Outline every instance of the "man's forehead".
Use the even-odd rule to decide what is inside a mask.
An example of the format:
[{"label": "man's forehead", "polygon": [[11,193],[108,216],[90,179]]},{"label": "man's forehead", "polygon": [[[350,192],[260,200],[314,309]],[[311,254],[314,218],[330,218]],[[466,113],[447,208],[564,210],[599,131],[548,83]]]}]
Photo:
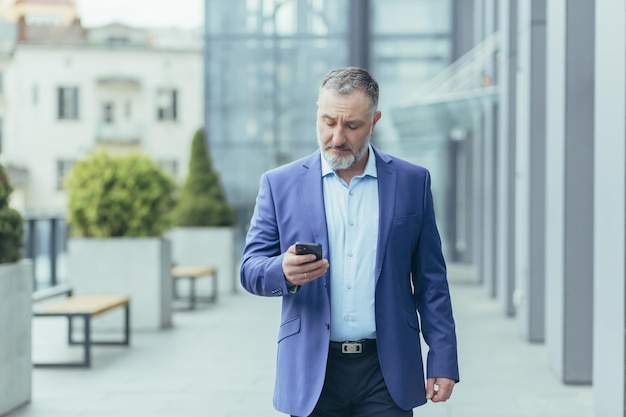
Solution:
[{"label": "man's forehead", "polygon": [[326,115],[334,117],[335,113],[349,114],[355,117],[362,117],[365,115],[369,114],[369,98],[362,92],[355,92],[351,94],[340,94],[333,91],[323,90],[321,93],[317,104],[321,115]]}]

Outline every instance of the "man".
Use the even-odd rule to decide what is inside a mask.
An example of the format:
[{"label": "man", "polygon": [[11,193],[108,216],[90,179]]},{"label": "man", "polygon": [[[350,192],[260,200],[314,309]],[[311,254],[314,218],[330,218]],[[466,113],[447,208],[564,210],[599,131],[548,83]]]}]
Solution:
[{"label": "man", "polygon": [[[379,85],[366,70],[350,67],[332,70],[321,83],[317,105],[317,133],[320,152],[263,174],[242,258],[241,283],[246,290],[259,296],[282,296],[282,315],[279,333],[274,405],[277,410],[296,416],[380,416],[389,417],[412,416],[412,409],[430,400],[434,402],[446,401],[459,378],[455,329],[443,255],[435,221],[428,170],[378,151],[370,142],[376,124],[382,115],[377,109]],[[316,260],[314,255],[296,255],[295,245],[298,241],[322,243],[324,259]],[[419,328],[429,348],[426,370],[428,379],[425,387]]]}]

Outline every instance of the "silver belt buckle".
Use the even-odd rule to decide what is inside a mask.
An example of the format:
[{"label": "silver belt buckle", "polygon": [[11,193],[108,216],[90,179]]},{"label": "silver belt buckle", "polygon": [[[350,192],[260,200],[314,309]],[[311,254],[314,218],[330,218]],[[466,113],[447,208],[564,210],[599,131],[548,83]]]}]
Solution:
[{"label": "silver belt buckle", "polygon": [[341,348],[342,353],[351,354],[358,354],[362,353],[362,343],[358,342],[346,342],[342,343]]}]

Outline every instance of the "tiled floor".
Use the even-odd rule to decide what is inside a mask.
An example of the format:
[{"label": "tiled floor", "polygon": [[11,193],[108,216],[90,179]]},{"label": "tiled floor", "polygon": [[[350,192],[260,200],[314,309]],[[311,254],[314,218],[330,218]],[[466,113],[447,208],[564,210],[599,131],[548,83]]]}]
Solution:
[{"label": "tiled floor", "polygon": [[[33,395],[31,404],[12,413],[10,417],[251,417],[274,417],[282,415],[271,408],[276,340],[280,300],[256,297],[243,293],[220,297],[217,305],[202,305],[195,311],[175,313],[173,329],[148,333],[134,333],[131,347],[94,347],[92,369],[35,369],[33,375]],[[414,415],[420,417],[591,417],[593,400],[591,387],[563,386],[547,366],[546,346],[529,344],[520,337],[516,320],[503,316],[497,302],[487,297],[484,290],[466,280],[467,271],[451,268],[451,287],[460,348],[461,379],[451,400],[443,404],[430,404],[415,410]],[[34,356],[49,358],[80,358],[80,347],[67,348],[63,334],[65,323],[47,320],[34,323]]]}]

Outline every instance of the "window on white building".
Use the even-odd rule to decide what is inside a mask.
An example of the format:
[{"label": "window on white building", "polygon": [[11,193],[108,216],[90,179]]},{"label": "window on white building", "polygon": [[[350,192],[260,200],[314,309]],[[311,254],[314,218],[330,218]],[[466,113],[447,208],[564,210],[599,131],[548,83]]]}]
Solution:
[{"label": "window on white building", "polygon": [[124,107],[124,112],[126,120],[130,120],[132,117],[132,103],[130,99],[128,100],[126,100]]},{"label": "window on white building", "polygon": [[79,91],[78,87],[58,87],[57,91],[58,113],[58,119],[70,119],[77,120],[79,117]]},{"label": "window on white building", "polygon": [[102,121],[107,124],[113,124],[114,122],[114,103],[112,102],[104,102],[102,105]]},{"label": "window on white building", "polygon": [[64,183],[65,179],[74,166],[75,162],[74,160],[67,160],[63,159],[61,160],[57,160],[57,170],[56,174],[57,178],[57,189],[61,190],[65,188]]},{"label": "window on white building", "polygon": [[176,89],[166,88],[162,88],[157,91],[157,120],[162,121],[176,121],[178,112],[177,105],[178,98]]}]

